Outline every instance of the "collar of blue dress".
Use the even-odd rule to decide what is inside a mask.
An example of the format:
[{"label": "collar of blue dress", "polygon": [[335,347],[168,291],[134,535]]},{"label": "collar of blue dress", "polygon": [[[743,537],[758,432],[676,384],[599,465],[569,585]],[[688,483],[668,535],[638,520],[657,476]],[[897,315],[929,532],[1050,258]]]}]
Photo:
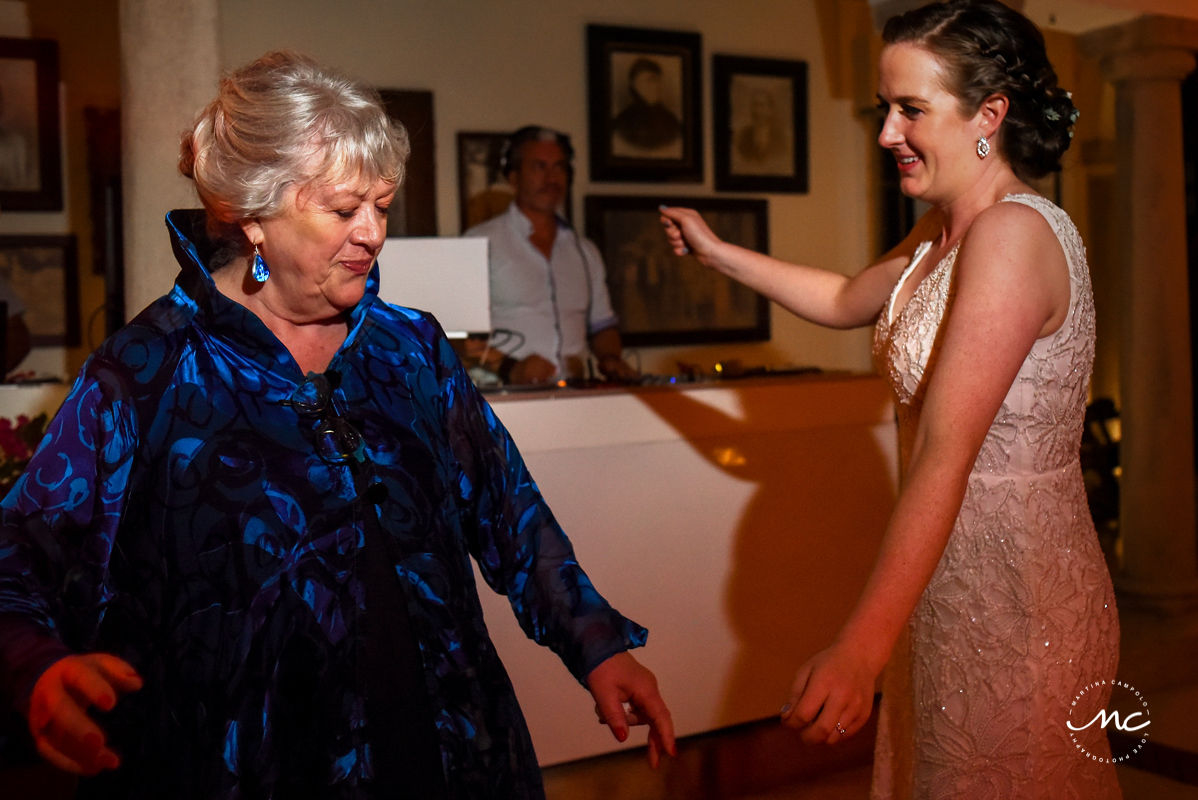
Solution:
[{"label": "collar of blue dress", "polygon": [[[263,323],[243,306],[227,298],[217,290],[211,274],[211,265],[228,257],[208,235],[206,212],[202,209],[181,209],[169,212],[165,219],[175,257],[181,267],[172,293],[177,301],[205,317],[208,324],[230,333],[229,341],[242,345],[246,355],[272,369],[278,369],[282,362],[292,361],[291,356]],[[353,344],[367,318],[367,311],[378,299],[379,269],[377,261],[369,274],[363,298],[348,312],[349,331],[345,346]]]}]

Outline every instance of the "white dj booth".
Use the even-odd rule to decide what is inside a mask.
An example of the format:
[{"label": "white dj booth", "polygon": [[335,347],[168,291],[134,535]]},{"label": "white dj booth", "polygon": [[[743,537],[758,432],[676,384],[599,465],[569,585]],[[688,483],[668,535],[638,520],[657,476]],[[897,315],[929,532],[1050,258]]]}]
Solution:
[{"label": "white dj booth", "polygon": [[[895,496],[897,452],[888,389],[877,377],[812,376],[677,387],[646,387],[623,390],[559,390],[538,395],[490,395],[492,405],[517,442],[539,486],[575,546],[579,560],[603,594],[621,611],[651,630],[647,646],[635,655],[655,671],[681,736],[777,715],[800,663],[831,640],[863,585]],[[489,628],[516,687],[542,764],[554,764],[621,748],[593,719],[592,701],[551,653],[526,640],[505,601],[479,584]],[[640,731],[623,747],[644,744]]]}]

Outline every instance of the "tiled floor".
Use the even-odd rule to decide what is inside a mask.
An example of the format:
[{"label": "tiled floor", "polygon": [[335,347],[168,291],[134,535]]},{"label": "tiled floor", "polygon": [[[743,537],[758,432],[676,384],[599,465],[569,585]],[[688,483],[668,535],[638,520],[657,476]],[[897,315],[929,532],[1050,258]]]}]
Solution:
[{"label": "tiled floor", "polygon": [[[870,776],[869,731],[863,732],[861,745],[821,752],[803,746],[778,725],[767,722],[681,742],[680,758],[654,773],[644,765],[642,752],[626,752],[545,770],[548,800],[719,800],[865,800],[869,793]],[[1121,665],[1118,676],[1144,692],[1151,705],[1151,740],[1156,746],[1117,769],[1125,800],[1198,800],[1198,612],[1168,619],[1124,609]]]}]

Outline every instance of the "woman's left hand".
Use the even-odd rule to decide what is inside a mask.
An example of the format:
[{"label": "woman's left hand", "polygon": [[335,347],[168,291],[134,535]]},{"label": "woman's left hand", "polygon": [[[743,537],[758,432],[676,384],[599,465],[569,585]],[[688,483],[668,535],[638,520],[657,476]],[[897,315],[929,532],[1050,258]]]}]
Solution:
[{"label": "woman's left hand", "polygon": [[856,652],[848,644],[837,642],[814,656],[799,669],[792,687],[791,697],[783,708],[781,718],[784,724],[801,732],[801,737],[805,742],[834,744],[856,733],[866,724],[872,711],[876,679],[879,671],[871,666],[867,654]]},{"label": "woman's left hand", "polygon": [[638,662],[627,652],[621,652],[603,661],[587,675],[587,684],[594,698],[600,723],[608,726],[616,740],[622,742],[627,739],[630,726],[649,725],[648,757],[651,768],[657,768],[663,753],[676,756],[675,738],[671,715],[659,693],[656,679],[652,672]]}]

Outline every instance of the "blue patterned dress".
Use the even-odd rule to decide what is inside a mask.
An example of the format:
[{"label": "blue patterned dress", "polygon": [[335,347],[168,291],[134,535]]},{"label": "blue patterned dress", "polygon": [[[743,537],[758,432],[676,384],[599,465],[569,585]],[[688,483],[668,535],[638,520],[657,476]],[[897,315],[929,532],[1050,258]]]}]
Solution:
[{"label": "blue patterned dress", "polygon": [[647,631],[615,612],[590,584],[504,428],[473,386],[434,319],[423,313],[387,305],[376,297],[378,273],[372,275],[364,298],[349,314],[350,335],[316,385],[255,315],[218,293],[205,266],[212,259],[200,212],[172,212],[166,220],[182,270],[175,287],[102,345],[89,359],[26,472],[0,506],[0,672],[9,704],[20,707],[39,671],[65,652],[107,651],[127,659],[145,679],[144,689],[126,696],[101,721],[124,761],[119,771],[81,781],[81,796],[135,798],[371,797],[372,757],[359,659],[366,594],[359,562],[367,557],[365,518],[373,513],[386,540],[386,562],[401,584],[427,690],[448,793],[453,798],[518,798],[543,796],[535,756],[512,687],[485,629],[471,564],[472,557],[491,589],[506,594],[524,631],[557,653],[579,681],[605,658],[644,643]]}]

